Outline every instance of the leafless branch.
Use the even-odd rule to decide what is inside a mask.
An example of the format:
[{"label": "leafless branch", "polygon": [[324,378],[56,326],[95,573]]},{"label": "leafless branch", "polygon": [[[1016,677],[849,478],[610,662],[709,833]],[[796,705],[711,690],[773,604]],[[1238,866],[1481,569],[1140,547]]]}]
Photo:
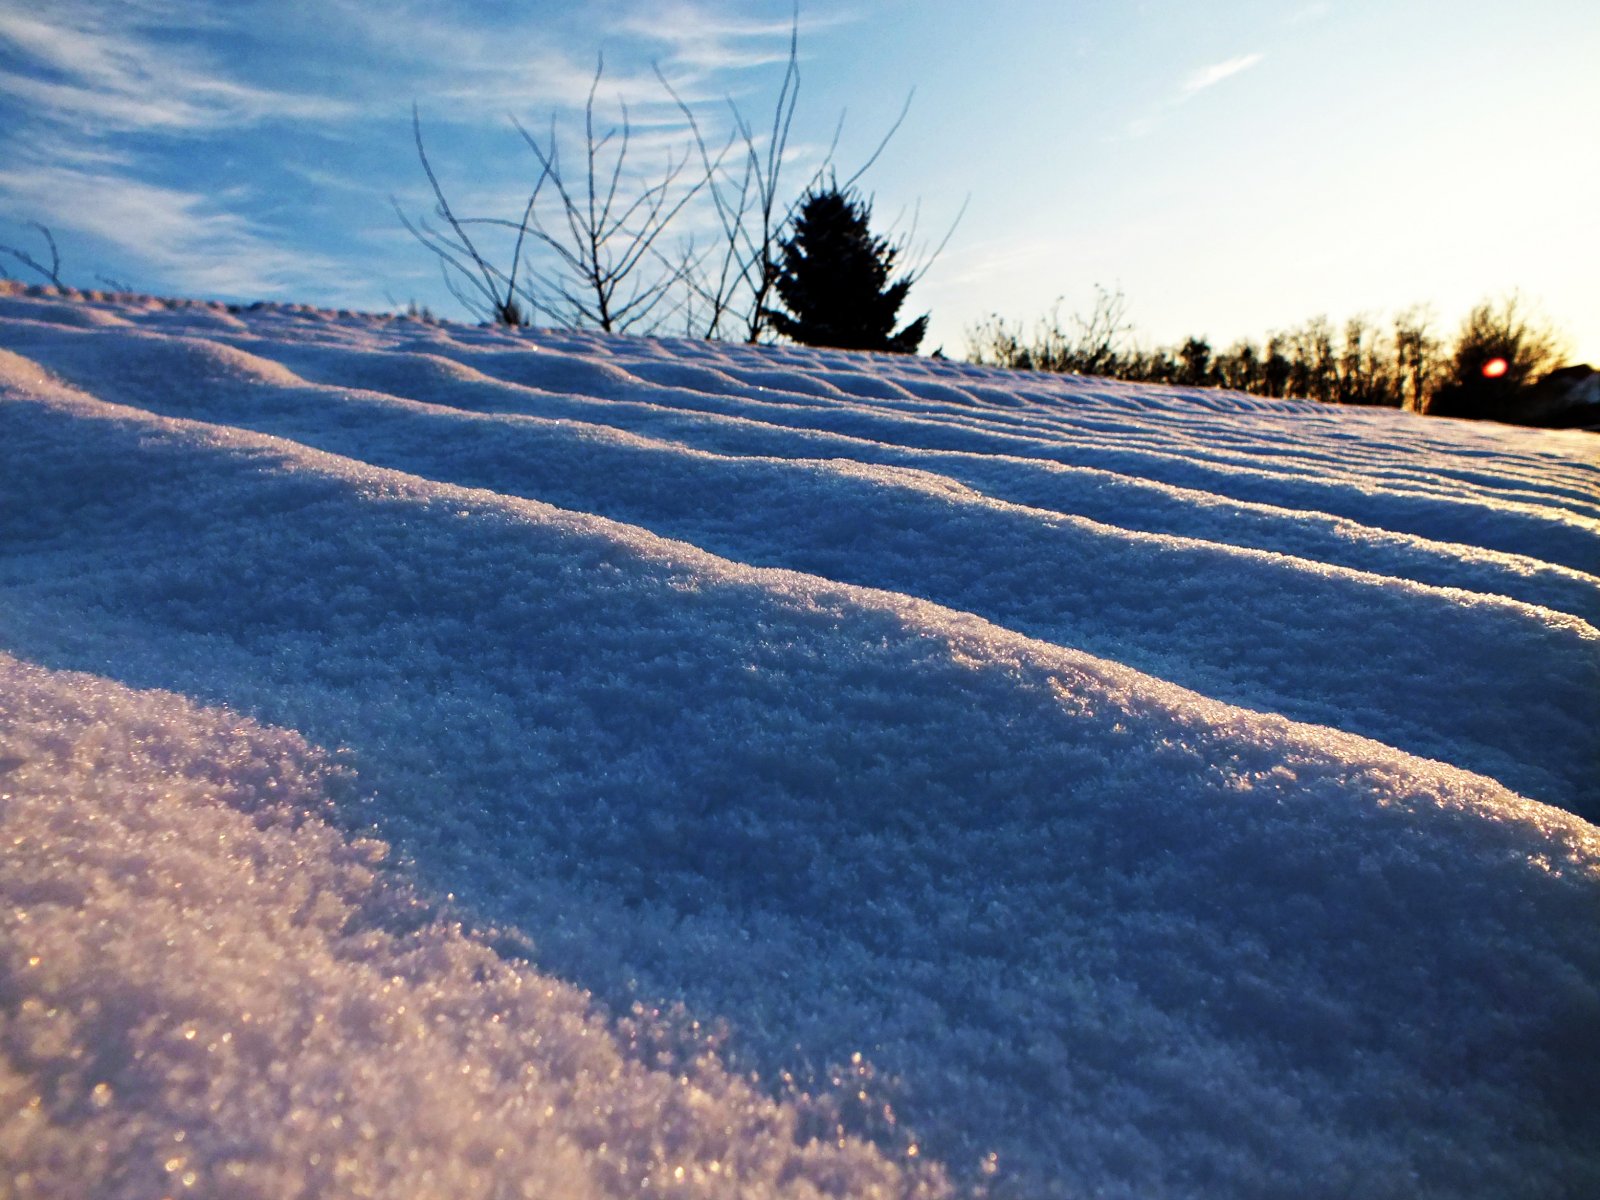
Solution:
[{"label": "leafless branch", "polygon": [[[513,326],[526,323],[527,313],[519,302],[519,296],[535,312],[543,307],[535,294],[518,282],[524,247],[535,205],[547,178],[541,173],[530,192],[521,221],[514,224],[517,234],[508,272],[495,267],[480,251],[466,229],[467,224],[482,223],[457,218],[427,155],[421,128],[418,107],[413,104],[413,134],[418,157],[435,197],[434,214],[448,226],[448,234],[432,228],[425,219],[412,223],[393,196],[391,202],[403,226],[437,257],[450,292],[473,314],[483,320]],[[463,282],[470,286],[470,291],[462,291]]]},{"label": "leafless branch", "polygon": [[37,272],[49,280],[51,284],[59,289],[63,289],[67,287],[60,275],[60,257],[57,245],[49,228],[38,222],[29,221],[28,225],[42,234],[50,253],[50,265],[47,267],[23,250],[8,245],[0,244],[0,252],[8,255],[25,266]]},{"label": "leafless branch", "polygon": [[621,105],[620,123],[602,132],[597,122],[597,100],[605,62],[600,58],[585,102],[583,171],[580,180],[570,181],[561,168],[559,139],[553,118],[547,140],[542,140],[513,118],[513,123],[553,188],[554,226],[536,208],[530,209],[526,232],[552,255],[559,280],[552,289],[559,317],[567,325],[591,325],[608,332],[652,327],[683,308],[684,300],[660,309],[684,278],[683,263],[674,268],[657,247],[660,239],[687,205],[706,185],[716,165],[707,156],[708,172],[685,180],[691,149],[670,155],[655,182],[630,185],[628,170],[632,143],[632,121],[626,105]]}]

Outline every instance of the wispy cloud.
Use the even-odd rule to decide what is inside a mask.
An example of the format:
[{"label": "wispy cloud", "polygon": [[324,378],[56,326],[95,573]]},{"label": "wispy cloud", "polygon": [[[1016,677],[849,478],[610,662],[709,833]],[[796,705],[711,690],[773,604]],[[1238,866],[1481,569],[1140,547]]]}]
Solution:
[{"label": "wispy cloud", "polygon": [[1200,92],[1255,66],[1263,60],[1264,55],[1260,53],[1249,53],[1203,67],[1190,75],[1183,83],[1180,92],[1180,101],[1191,98]]},{"label": "wispy cloud", "polygon": [[[764,18],[728,12],[726,6],[687,1],[629,0],[607,24],[604,43],[565,41],[544,22],[511,18],[493,25],[457,16],[423,0],[396,0],[380,7],[365,0],[335,0],[342,15],[378,55],[409,63],[418,93],[462,115],[480,116],[485,106],[525,114],[543,109],[581,109],[593,82],[598,53],[605,52],[605,72],[597,97],[608,106],[621,102],[638,114],[672,107],[654,73],[658,66],[686,102],[720,102],[727,93],[740,91],[751,72],[783,63],[788,56],[792,17],[787,12]],[[855,19],[841,12],[823,16],[800,14],[801,51],[808,33]]]},{"label": "wispy cloud", "polygon": [[[778,64],[787,60],[795,19],[792,15],[764,18],[733,16],[718,8],[684,0],[671,4],[651,4],[623,22],[621,27],[643,40],[668,47],[669,62],[680,71],[709,75]],[[802,44],[808,32],[849,23],[855,17],[839,11],[826,16],[799,13],[799,33]]]},{"label": "wispy cloud", "polygon": [[22,102],[35,119],[64,123],[97,133],[212,129],[255,122],[266,117],[329,119],[349,115],[352,106],[332,98],[294,94],[246,85],[230,78],[191,55],[142,34],[138,27],[107,24],[70,5],[44,13],[0,12],[0,43],[6,43],[29,70],[0,70],[0,94]]},{"label": "wispy cloud", "polygon": [[[508,111],[536,121],[544,112],[581,110],[594,82],[600,44],[573,41],[573,31],[530,12],[509,12],[490,21],[421,0],[324,0],[318,9],[320,53],[337,45],[340,59],[325,92],[273,86],[271,55],[223,62],[214,50],[225,34],[275,45],[269,7],[163,0],[59,0],[29,9],[0,7],[0,46],[10,61],[0,69],[0,105],[11,100],[31,126],[44,124],[83,139],[130,133],[183,134],[222,131],[271,119],[331,124],[401,109],[415,96],[433,116],[475,123]],[[682,0],[664,7],[631,0],[608,23],[605,70],[596,97],[606,109],[626,104],[639,124],[675,111],[653,71],[658,64],[685,100],[699,105],[738,90],[741,74],[783,61],[788,52],[789,16],[757,19]],[[806,29],[847,18],[806,18]]]},{"label": "wispy cloud", "polygon": [[1172,95],[1146,112],[1128,121],[1122,132],[1122,138],[1137,139],[1152,135],[1172,113],[1205,91],[1258,65],[1266,56],[1261,53],[1247,53],[1202,67],[1192,72],[1181,81]]},{"label": "wispy cloud", "polygon": [[287,251],[245,218],[218,206],[229,199],[134,181],[119,173],[45,165],[0,170],[0,191],[27,211],[49,214],[49,225],[58,233],[78,233],[99,238],[134,260],[148,265],[176,287],[194,294],[233,295],[287,295],[313,284],[324,285],[341,271],[337,263],[305,250]]}]

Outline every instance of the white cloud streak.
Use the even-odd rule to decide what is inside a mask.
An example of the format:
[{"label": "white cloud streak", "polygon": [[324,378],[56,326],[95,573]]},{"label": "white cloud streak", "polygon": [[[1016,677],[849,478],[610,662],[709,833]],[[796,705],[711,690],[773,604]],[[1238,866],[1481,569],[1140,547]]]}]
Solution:
[{"label": "white cloud streak", "polygon": [[352,105],[332,98],[291,94],[238,83],[171,47],[160,45],[129,27],[93,28],[87,15],[69,9],[45,15],[0,11],[0,38],[40,73],[31,75],[14,70],[0,72],[0,93],[22,102],[38,117],[95,132],[194,131],[252,123],[269,116],[303,119],[335,119],[351,114]]},{"label": "white cloud streak", "polygon": [[[212,133],[272,119],[332,123],[403,107],[407,93],[422,100],[425,113],[474,122],[509,111],[534,120],[549,112],[581,110],[594,82],[599,45],[570,46],[528,13],[492,22],[455,17],[419,0],[325,0],[322,16],[343,46],[350,69],[337,75],[336,94],[308,94],[245,82],[185,37],[197,27],[245,32],[262,21],[261,9],[133,0],[122,4],[61,0],[33,11],[0,9],[0,46],[9,49],[14,63],[0,71],[0,98],[17,102],[33,123],[96,139],[121,133]],[[750,71],[782,62],[788,53],[790,18],[750,19],[682,2],[663,7],[634,2],[612,22],[606,66],[596,100],[612,111],[626,104],[638,125],[676,113],[651,68],[657,62],[684,100],[694,104],[719,101]]]},{"label": "white cloud streak", "polygon": [[172,284],[193,294],[230,295],[282,295],[338,277],[344,268],[324,257],[301,250],[286,251],[244,217],[219,209],[214,198],[179,189],[138,182],[119,174],[49,165],[0,170],[0,192],[25,210],[49,214],[48,224],[59,234],[76,233],[94,236],[161,273]]},{"label": "white cloud streak", "polygon": [[1155,133],[1167,116],[1205,91],[1258,65],[1266,56],[1261,53],[1248,53],[1202,67],[1184,79],[1172,97],[1143,114],[1128,121],[1122,132],[1123,138],[1140,139]]},{"label": "white cloud streak", "polygon": [[[768,19],[729,16],[721,10],[683,0],[679,3],[650,5],[622,23],[622,27],[642,39],[668,46],[672,63],[683,71],[710,75],[779,64],[787,60],[793,23],[792,16]],[[801,13],[800,20],[801,42],[809,31],[846,24],[855,18],[842,13],[819,18]]]},{"label": "white cloud streak", "polygon": [[365,52],[407,74],[416,93],[441,110],[477,119],[487,113],[582,109],[593,81],[599,52],[605,51],[606,66],[597,99],[610,107],[622,102],[636,113],[672,107],[649,64],[657,62],[682,96],[692,103],[721,100],[739,73],[783,62],[788,53],[789,19],[760,20],[732,17],[696,5],[635,3],[610,23],[607,44],[563,45],[559,35],[532,21],[512,18],[497,25],[459,20],[417,0],[396,0],[380,7],[365,0],[335,0],[340,17],[354,32]]},{"label": "white cloud streak", "polygon": [[1259,64],[1265,56],[1260,53],[1249,53],[1207,66],[1195,72],[1186,79],[1181,87],[1180,98],[1185,100]]}]

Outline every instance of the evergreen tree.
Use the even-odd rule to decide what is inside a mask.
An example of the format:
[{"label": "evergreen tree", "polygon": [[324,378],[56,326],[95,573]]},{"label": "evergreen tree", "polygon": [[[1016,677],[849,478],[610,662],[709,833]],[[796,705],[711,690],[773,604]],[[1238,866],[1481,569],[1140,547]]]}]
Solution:
[{"label": "evergreen tree", "polygon": [[801,344],[849,349],[915,353],[926,331],[927,314],[894,333],[894,324],[913,280],[904,277],[890,283],[900,248],[870,232],[871,202],[834,184],[808,192],[801,204],[790,236],[782,241],[775,288],[787,312],[775,311],[770,314],[773,329]]}]

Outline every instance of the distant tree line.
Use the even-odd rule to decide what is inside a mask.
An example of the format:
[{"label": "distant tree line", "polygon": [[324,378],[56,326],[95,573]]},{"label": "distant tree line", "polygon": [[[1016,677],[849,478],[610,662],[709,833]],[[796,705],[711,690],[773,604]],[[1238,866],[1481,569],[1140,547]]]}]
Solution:
[{"label": "distant tree line", "polygon": [[1558,407],[1529,400],[1562,368],[1561,339],[1529,312],[1517,296],[1482,302],[1472,310],[1449,342],[1434,334],[1428,314],[1420,306],[1407,309],[1384,324],[1359,315],[1338,326],[1322,315],[1257,341],[1242,338],[1219,350],[1204,336],[1192,336],[1177,345],[1143,349],[1134,344],[1124,296],[1098,287],[1092,311],[1062,321],[1058,308],[1029,330],[994,314],[967,330],[969,361],[1004,367],[1092,375],[1141,382],[1231,389],[1268,397],[1301,398],[1327,403],[1402,408],[1435,415],[1516,419],[1525,409],[1536,415]]}]

